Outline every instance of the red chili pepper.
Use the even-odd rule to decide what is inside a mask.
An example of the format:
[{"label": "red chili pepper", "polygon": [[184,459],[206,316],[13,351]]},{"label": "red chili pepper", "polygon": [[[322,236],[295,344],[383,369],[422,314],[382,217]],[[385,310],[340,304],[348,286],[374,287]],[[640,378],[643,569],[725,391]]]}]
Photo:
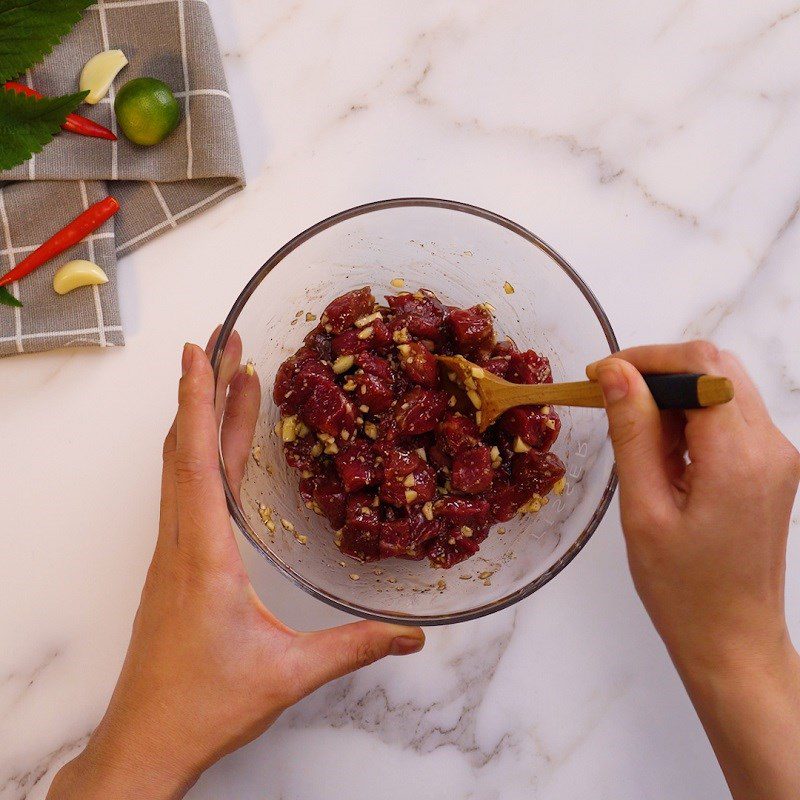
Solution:
[{"label": "red chili pepper", "polygon": [[119,210],[120,206],[114,197],[109,196],[91,206],[21,261],[18,265],[0,278],[0,287],[19,280],[26,276],[45,263],[79,242],[99,227]]},{"label": "red chili pepper", "polygon": [[[65,130],[74,133],[91,137],[100,138],[116,141],[117,137],[111,130],[88,118],[72,113],[67,116],[64,123],[61,127]],[[43,98],[42,94],[22,84],[14,82],[6,82],[4,86],[5,90],[12,90],[39,99]]]}]

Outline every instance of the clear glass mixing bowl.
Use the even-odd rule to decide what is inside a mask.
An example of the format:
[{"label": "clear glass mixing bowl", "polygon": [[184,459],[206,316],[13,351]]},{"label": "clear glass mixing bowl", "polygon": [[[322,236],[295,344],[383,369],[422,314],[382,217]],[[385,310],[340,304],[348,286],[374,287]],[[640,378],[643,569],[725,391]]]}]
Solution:
[{"label": "clear glass mixing bowl", "polygon": [[[389,281],[402,276],[406,289],[429,288],[446,303],[464,307],[487,301],[495,307],[497,333],[512,337],[521,349],[532,348],[550,358],[555,381],[581,379],[585,365],[618,349],[616,339],[606,316],[592,292],[560,255],[525,228],[491,212],[458,202],[424,198],[402,198],[373,203],[346,210],[312,226],[281,247],[252,277],[228,314],[212,359],[216,371],[227,338],[235,328],[243,338],[245,358],[253,359],[262,382],[263,398],[254,444],[260,447],[259,462],[250,457],[240,496],[235,495],[225,475],[225,452],[221,452],[223,478],[231,515],[249,542],[301,589],[335,607],[363,617],[421,625],[447,624],[476,618],[509,606],[534,592],[560,572],[585,545],[609,505],[616,483],[605,413],[597,409],[558,408],[564,426],[553,449],[567,465],[567,489],[536,513],[519,517],[491,531],[478,554],[449,570],[434,569],[425,561],[390,560],[364,565],[339,553],[327,521],[306,508],[297,491],[298,475],[284,464],[280,439],[273,431],[280,414],[270,395],[278,365],[299,347],[305,334],[317,323],[304,319],[308,310],[318,316],[330,300],[351,289],[370,284],[376,297],[397,292]],[[272,508],[277,530],[271,534],[258,512],[261,504]],[[281,526],[279,518],[288,519],[308,540],[303,545]]]}]

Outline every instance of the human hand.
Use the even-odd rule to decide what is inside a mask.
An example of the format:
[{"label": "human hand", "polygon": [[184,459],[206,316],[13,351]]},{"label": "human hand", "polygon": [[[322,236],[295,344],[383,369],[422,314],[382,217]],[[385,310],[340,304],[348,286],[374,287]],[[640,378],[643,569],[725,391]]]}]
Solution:
[{"label": "human hand", "polygon": [[[789,519],[800,472],[798,452],[774,426],[756,389],[736,358],[703,341],[685,344],[631,348],[589,367],[586,372],[603,386],[620,481],[620,506],[632,575],[637,589],[655,625],[676,660],[713,659],[772,653],[787,642],[784,609],[785,552]],[[735,398],[725,405],[683,412],[659,412],[639,372],[690,372],[724,374],[734,382]]]},{"label": "human hand", "polygon": [[[57,775],[48,798],[135,798],[142,800],[182,797],[204,769],[229,752],[257,737],[277,719],[281,712],[323,684],[384,657],[418,652],[425,639],[420,628],[363,621],[316,633],[298,633],[279,622],[256,596],[243,566],[232,530],[219,471],[217,437],[222,408],[215,408],[215,386],[208,356],[216,340],[214,335],[205,352],[194,344],[184,347],[177,417],[165,441],[159,535],[134,624],[129,649],[107,712],[83,753]],[[221,382],[229,389],[222,433],[230,479],[234,486],[242,481],[260,405],[260,379],[240,368],[242,344],[237,334],[231,336],[221,364]]]},{"label": "human hand", "polygon": [[[620,507],[631,572],[638,592],[690,692],[736,797],[794,797],[800,778],[800,662],[789,638],[784,611],[785,552],[791,511],[800,475],[800,455],[774,425],[756,388],[736,358],[704,341],[684,344],[631,348],[587,367],[587,374],[603,386],[620,483]],[[736,396],[729,404],[684,412],[659,412],[639,372],[714,373],[731,378]]]}]

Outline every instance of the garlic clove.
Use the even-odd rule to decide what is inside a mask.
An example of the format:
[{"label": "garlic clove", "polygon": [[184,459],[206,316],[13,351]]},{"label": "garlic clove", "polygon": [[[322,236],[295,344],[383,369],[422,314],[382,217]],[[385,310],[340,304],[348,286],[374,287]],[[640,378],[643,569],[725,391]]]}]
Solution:
[{"label": "garlic clove", "polygon": [[73,260],[60,268],[56,273],[53,280],[53,286],[56,293],[63,295],[75,289],[85,286],[104,284],[108,282],[108,278],[104,271],[97,265],[87,260]]},{"label": "garlic clove", "polygon": [[86,63],[80,76],[79,87],[81,91],[90,91],[84,101],[92,105],[98,103],[108,92],[115,77],[129,62],[121,50],[109,50],[97,54]]}]

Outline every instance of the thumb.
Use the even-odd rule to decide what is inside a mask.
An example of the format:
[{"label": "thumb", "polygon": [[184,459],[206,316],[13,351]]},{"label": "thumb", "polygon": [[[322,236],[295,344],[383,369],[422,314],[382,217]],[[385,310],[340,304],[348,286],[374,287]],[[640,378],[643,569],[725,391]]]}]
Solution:
[{"label": "thumb", "polygon": [[369,621],[363,621],[330,629],[299,635],[295,642],[297,661],[304,673],[301,683],[308,694],[328,682],[371,664],[389,655],[407,655],[420,651],[425,643],[425,636],[420,628]]},{"label": "thumb", "polygon": [[620,483],[620,496],[624,514],[672,500],[669,477],[666,467],[662,438],[661,414],[643,378],[633,365],[621,359],[610,358],[596,364],[596,379],[602,388]]}]

